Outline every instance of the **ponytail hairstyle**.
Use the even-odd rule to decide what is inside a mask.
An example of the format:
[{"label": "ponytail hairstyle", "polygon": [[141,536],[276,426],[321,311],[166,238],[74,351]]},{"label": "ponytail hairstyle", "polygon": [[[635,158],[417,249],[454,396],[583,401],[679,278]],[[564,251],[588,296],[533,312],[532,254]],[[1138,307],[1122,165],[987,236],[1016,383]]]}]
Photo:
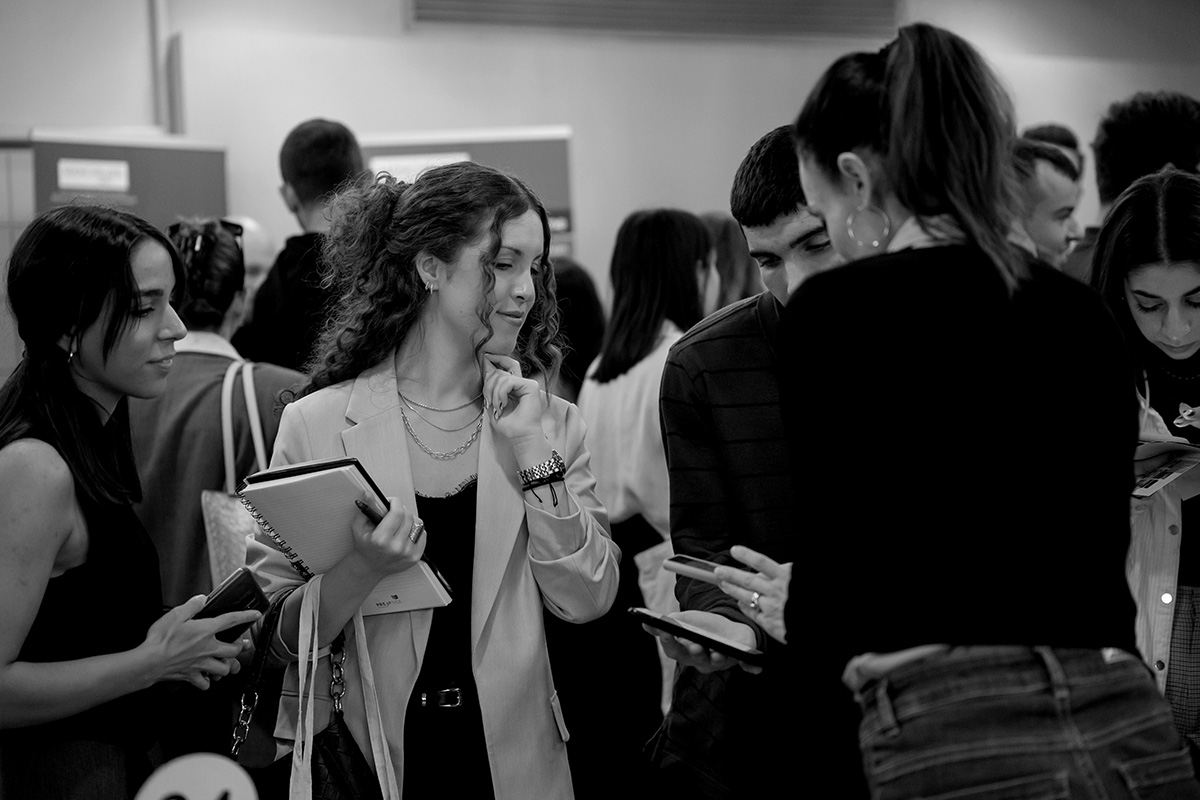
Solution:
[{"label": "ponytail hairstyle", "polygon": [[241,226],[224,220],[210,218],[181,221],[170,226],[168,230],[171,240],[180,254],[185,277],[183,299],[179,311],[181,319],[190,330],[214,330],[219,328],[238,293],[244,290],[245,270],[242,250],[238,238],[242,232]]},{"label": "ponytail hairstyle", "polygon": [[605,332],[594,380],[605,383],[623,374],[649,354],[658,340],[664,319],[686,331],[703,317],[698,270],[708,263],[710,248],[709,232],[704,223],[692,213],[671,209],[635,211],[621,225],[615,243],[610,272],[614,293],[612,315]]},{"label": "ponytail hairstyle", "polygon": [[[69,467],[81,497],[94,503],[130,503],[141,499],[141,489],[133,459],[126,404],[121,402],[106,425],[101,424],[95,404],[77,388],[69,368],[76,340],[92,325],[103,325],[102,354],[105,361],[132,324],[138,289],[129,263],[135,248],[150,240],[162,246],[170,256],[178,292],[183,283],[181,263],[172,243],[149,223],[129,213],[100,206],[73,205],[51,209],[33,220],[17,240],[9,259],[7,283],[9,304],[26,350],[19,364],[0,389],[0,447],[27,436],[39,438],[54,447]],[[64,335],[71,341],[69,353],[59,345]]]},{"label": "ponytail hairstyle", "polygon": [[324,285],[336,298],[318,343],[307,381],[299,388],[297,397],[354,377],[388,357],[413,331],[429,295],[417,269],[417,255],[427,253],[447,263],[455,261],[466,246],[482,239],[487,242],[481,259],[484,281],[477,312],[486,334],[474,346],[482,375],[482,348],[493,331],[490,319],[494,307],[490,299],[495,283],[494,261],[499,251],[504,225],[532,210],[540,218],[544,242],[535,282],[537,295],[513,352],[526,374],[542,373],[552,386],[561,363],[554,276],[549,257],[550,232],[545,208],[529,188],[515,176],[470,161],[429,168],[410,185],[383,173],[376,178],[365,177],[339,191],[330,204],[331,227],[324,241]]},{"label": "ponytail hairstyle", "polygon": [[1018,206],[1010,154],[1015,133],[1013,104],[993,71],[971,45],[955,34],[924,23],[902,27],[897,38],[878,53],[854,53],[838,59],[818,81],[792,128],[800,151],[833,178],[838,175],[837,155],[856,149],[869,151],[882,159],[884,188],[918,218],[948,213],[962,229],[968,241],[986,253],[1011,291],[1027,272],[1023,257],[1007,240]]},{"label": "ponytail hairstyle", "polygon": [[1129,351],[1139,377],[1144,366],[1140,361],[1145,339],[1134,320],[1125,292],[1127,277],[1142,267],[1159,264],[1200,267],[1200,176],[1169,166],[1158,172],[1138,179],[1121,194],[1108,212],[1098,236],[1092,263],[1091,285],[1103,297],[1125,334]]}]

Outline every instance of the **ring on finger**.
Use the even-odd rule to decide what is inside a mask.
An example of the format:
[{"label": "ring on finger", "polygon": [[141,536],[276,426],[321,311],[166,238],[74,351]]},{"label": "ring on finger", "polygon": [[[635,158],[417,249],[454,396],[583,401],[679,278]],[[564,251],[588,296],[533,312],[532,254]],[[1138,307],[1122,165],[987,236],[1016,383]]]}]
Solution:
[{"label": "ring on finger", "polygon": [[759,611],[759,601],[761,596],[758,591],[754,591],[748,604],[751,611]]},{"label": "ring on finger", "polygon": [[410,530],[408,537],[411,543],[416,544],[425,529],[423,521],[419,519],[415,519]]}]

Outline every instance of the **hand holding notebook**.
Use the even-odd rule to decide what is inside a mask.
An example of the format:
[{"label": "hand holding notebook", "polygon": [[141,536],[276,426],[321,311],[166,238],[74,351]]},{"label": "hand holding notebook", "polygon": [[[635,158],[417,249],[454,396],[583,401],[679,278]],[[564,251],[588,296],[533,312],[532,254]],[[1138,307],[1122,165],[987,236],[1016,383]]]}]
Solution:
[{"label": "hand holding notebook", "polygon": [[[258,520],[264,533],[274,541],[300,575],[307,578],[326,572],[350,553],[355,548],[353,527],[356,520],[366,520],[355,503],[365,505],[371,519],[384,518],[390,508],[387,500],[357,459],[341,458],[309,462],[261,472],[248,477],[239,489],[242,500]],[[360,609],[364,615],[370,615],[444,606],[450,602],[449,588],[430,562],[422,559],[410,568],[384,575]]]}]

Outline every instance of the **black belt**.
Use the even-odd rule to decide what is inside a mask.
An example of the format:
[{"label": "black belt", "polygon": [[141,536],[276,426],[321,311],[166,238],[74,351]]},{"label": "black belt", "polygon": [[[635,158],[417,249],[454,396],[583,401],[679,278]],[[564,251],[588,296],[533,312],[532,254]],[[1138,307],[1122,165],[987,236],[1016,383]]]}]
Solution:
[{"label": "black belt", "polygon": [[433,709],[453,709],[462,707],[470,697],[468,689],[457,686],[451,686],[447,688],[421,691],[414,689],[414,704],[419,707]]}]

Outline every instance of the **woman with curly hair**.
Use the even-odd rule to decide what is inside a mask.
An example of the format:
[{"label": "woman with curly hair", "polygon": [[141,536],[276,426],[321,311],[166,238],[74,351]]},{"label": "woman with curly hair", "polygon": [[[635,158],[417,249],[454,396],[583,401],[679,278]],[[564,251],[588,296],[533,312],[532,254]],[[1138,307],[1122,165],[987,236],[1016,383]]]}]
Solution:
[{"label": "woman with curly hair", "polygon": [[[272,466],[339,456],[357,457],[390,500],[392,510],[375,525],[362,515],[354,523],[354,549],[321,577],[314,642],[324,648],[355,618],[355,612],[381,577],[404,570],[426,555],[436,562],[453,590],[453,601],[444,608],[368,616],[361,624],[366,640],[347,648],[345,720],[364,753],[387,752],[381,768],[393,772],[405,796],[572,797],[563,721],[546,652],[542,609],[571,622],[586,622],[606,612],[616,594],[619,551],[609,537],[606,513],[596,497],[578,411],[524,374],[554,376],[560,362],[547,218],[542,204],[520,180],[492,168],[466,162],[429,169],[409,186],[387,176],[346,189],[334,200],[326,250],[327,280],[339,297],[318,349],[317,367],[282,416]],[[265,538],[251,543],[248,558],[270,595],[301,583],[282,553]],[[274,649],[295,671],[302,605],[309,583],[286,599]],[[364,644],[372,662],[378,713],[362,698]],[[285,702],[276,735],[292,736]]]}]

